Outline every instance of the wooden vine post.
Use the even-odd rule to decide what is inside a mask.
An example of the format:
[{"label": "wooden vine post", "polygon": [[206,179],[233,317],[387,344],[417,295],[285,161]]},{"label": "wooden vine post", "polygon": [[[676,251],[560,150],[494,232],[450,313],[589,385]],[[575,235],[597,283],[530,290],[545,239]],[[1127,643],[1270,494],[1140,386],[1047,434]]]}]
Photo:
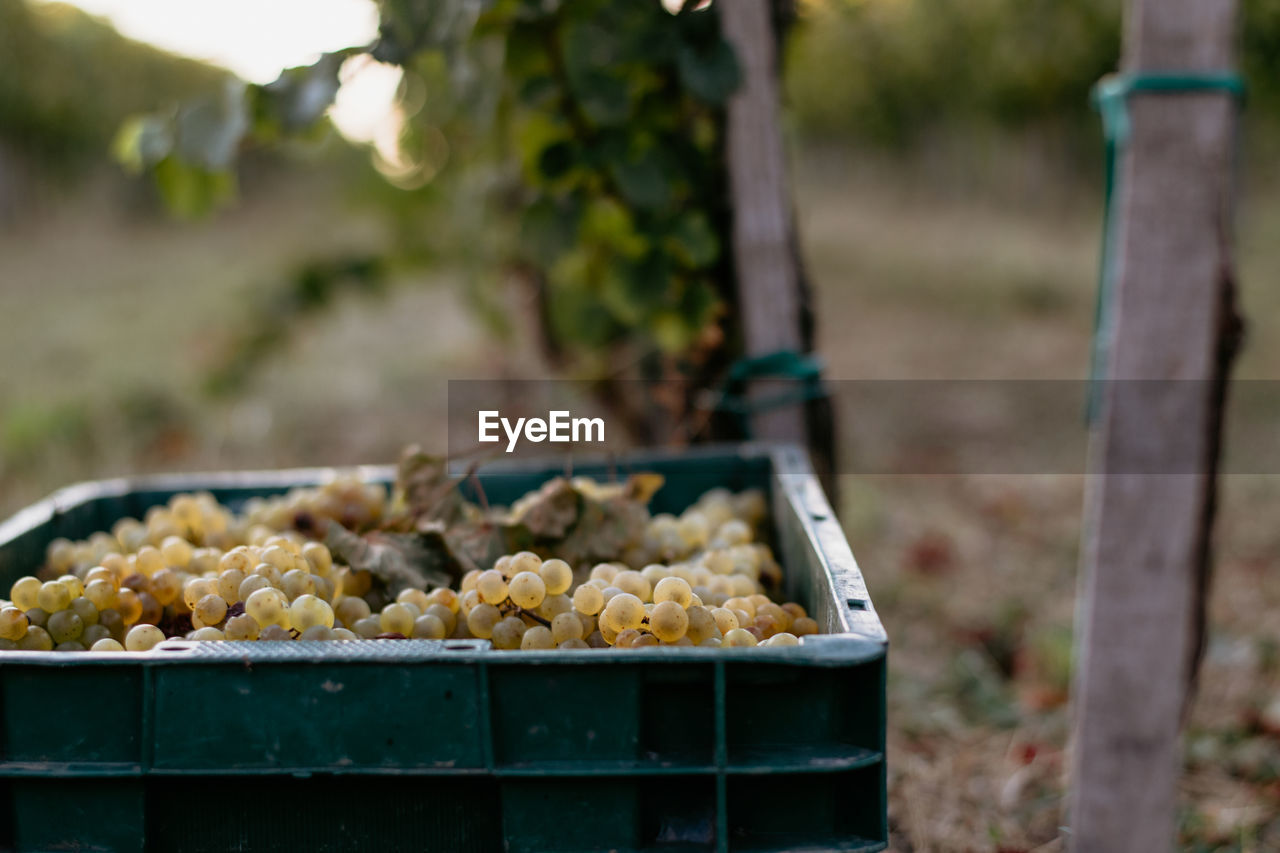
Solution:
[{"label": "wooden vine post", "polygon": [[[730,0],[718,4],[723,34],[734,50],[741,70],[741,85],[728,104],[727,156],[733,217],[732,247],[746,357],[753,357],[785,350],[804,353],[808,348],[804,326],[804,300],[796,257],[792,212],[780,123],[780,103],[777,47],[770,0]],[[758,439],[807,444],[805,406],[793,405],[757,411],[750,416],[751,433]]]},{"label": "wooden vine post", "polygon": [[[1072,851],[1144,853],[1173,849],[1180,759],[1179,734],[1201,648],[1222,411],[1226,381],[1238,331],[1231,267],[1231,182],[1236,103],[1220,86],[1169,86],[1167,91],[1132,91],[1128,97],[1129,136],[1116,165],[1119,193],[1113,201],[1116,274],[1105,393],[1093,442],[1086,508],[1071,792],[1068,819]],[[1125,75],[1202,76],[1232,71],[1236,0],[1128,0],[1123,67]]]}]

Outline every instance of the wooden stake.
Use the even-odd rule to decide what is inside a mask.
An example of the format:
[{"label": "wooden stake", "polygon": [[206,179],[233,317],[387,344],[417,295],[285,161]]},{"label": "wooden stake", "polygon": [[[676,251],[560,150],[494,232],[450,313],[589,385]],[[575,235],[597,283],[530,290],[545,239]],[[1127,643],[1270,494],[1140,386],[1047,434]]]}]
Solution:
[{"label": "wooden stake", "polygon": [[[792,214],[780,124],[780,103],[776,46],[770,0],[731,0],[717,4],[724,36],[734,49],[742,71],[742,84],[728,104],[727,153],[733,209],[733,249],[745,349],[747,356],[763,355],[780,350],[807,351],[802,324],[802,300],[793,240]],[[807,444],[805,407],[796,405],[759,412],[751,420],[755,438]]]},{"label": "wooden stake", "polygon": [[[1130,97],[1131,134],[1119,172],[1118,274],[1107,388],[1094,446],[1087,498],[1082,575],[1072,788],[1069,807],[1070,845],[1073,851],[1165,851],[1174,847],[1176,784],[1181,768],[1179,730],[1203,636],[1203,613],[1223,395],[1236,324],[1229,241],[1232,226],[1230,190],[1235,131],[1234,104],[1227,93],[1139,94]],[[1124,65],[1127,72],[1218,72],[1232,69],[1235,0],[1129,0]]]}]

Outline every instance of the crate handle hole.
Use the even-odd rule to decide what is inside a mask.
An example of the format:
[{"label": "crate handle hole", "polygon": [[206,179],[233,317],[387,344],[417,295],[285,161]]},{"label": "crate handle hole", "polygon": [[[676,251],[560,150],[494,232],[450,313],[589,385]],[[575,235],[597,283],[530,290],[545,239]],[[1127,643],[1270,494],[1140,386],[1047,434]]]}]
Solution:
[{"label": "crate handle hole", "polygon": [[194,644],[187,642],[162,643],[155,647],[163,651],[179,651],[188,652],[195,648]]},{"label": "crate handle hole", "polygon": [[864,599],[859,599],[851,598],[846,601],[847,606],[850,610],[861,611],[866,611],[868,608],[868,602]]}]

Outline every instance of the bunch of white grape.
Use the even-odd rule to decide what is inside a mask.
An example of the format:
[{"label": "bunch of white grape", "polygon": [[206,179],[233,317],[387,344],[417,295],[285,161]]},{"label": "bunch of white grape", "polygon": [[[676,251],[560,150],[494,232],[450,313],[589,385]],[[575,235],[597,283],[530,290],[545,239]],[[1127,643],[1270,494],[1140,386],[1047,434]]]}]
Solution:
[{"label": "bunch of white grape", "polygon": [[560,559],[543,560],[530,551],[500,558],[491,570],[469,572],[461,582],[460,610],[471,636],[488,639],[499,649],[630,648],[657,645],[729,647],[798,644],[798,637],[819,632],[817,625],[798,604],[775,605],[760,589],[756,576],[758,565],[745,557],[759,553],[751,549],[736,564],[727,551],[709,552],[701,563],[669,566],[651,564],[638,571],[618,563],[601,563],[592,568],[586,580],[574,587],[572,569]]},{"label": "bunch of white grape", "polygon": [[640,540],[627,548],[622,556],[625,563],[631,566],[641,566],[655,563],[665,564],[692,559],[705,552],[746,545],[754,541],[756,529],[767,517],[767,505],[763,493],[758,490],[747,490],[736,495],[724,489],[712,489],[701,496],[696,503],[677,516],[665,513],[652,516]]},{"label": "bunch of white grape", "polygon": [[386,514],[388,497],[386,488],[380,484],[364,482],[353,476],[341,476],[319,487],[298,487],[281,496],[253,498],[247,501],[244,508],[244,516],[249,526],[261,526],[273,532],[292,529],[323,536],[327,521],[334,521],[351,530],[364,530],[376,524]]},{"label": "bunch of white grape", "polygon": [[20,578],[0,605],[0,649],[146,651],[170,637],[201,641],[247,641],[482,638],[499,649],[624,648],[658,645],[748,646],[793,644],[819,628],[798,603],[775,604],[763,592],[780,574],[769,547],[753,540],[767,509],[760,491],[710,490],[680,516],[656,515],[620,561],[575,569],[563,560],[525,551],[499,558],[491,569],[467,572],[458,589],[404,589],[390,602],[370,573],[335,564],[327,547],[306,534],[323,535],[323,518],[361,529],[387,513],[386,489],[344,477],[320,487],[295,490],[276,498],[250,500],[240,516],[217,503],[209,493],[181,494],[147,512],[142,521],[127,518],[79,543],[60,538],[49,545],[41,576]]}]

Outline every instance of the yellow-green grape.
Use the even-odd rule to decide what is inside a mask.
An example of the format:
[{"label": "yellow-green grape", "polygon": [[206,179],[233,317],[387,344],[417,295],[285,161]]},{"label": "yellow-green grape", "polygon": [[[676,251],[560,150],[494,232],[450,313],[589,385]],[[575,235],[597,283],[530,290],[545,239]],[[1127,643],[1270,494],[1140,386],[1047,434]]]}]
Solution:
[{"label": "yellow-green grape", "polygon": [[197,577],[188,580],[185,584],[183,590],[183,599],[189,609],[194,610],[198,602],[206,596],[211,594],[218,595],[217,583],[212,579]]},{"label": "yellow-green grape", "polygon": [[462,613],[467,613],[481,602],[482,604],[478,591],[473,588],[462,595],[460,607]]},{"label": "yellow-green grape", "polygon": [[528,628],[519,617],[509,616],[500,620],[492,629],[491,640],[495,648],[506,650],[518,649],[521,644],[522,635]]},{"label": "yellow-green grape", "polygon": [[793,617],[783,607],[771,602],[758,605],[756,613],[757,617],[766,616],[771,617],[778,628],[778,632],[787,632],[792,627]]},{"label": "yellow-green grape", "polygon": [[314,596],[316,591],[315,580],[309,572],[296,569],[292,569],[284,573],[282,580],[282,589],[291,600],[306,595]]},{"label": "yellow-green grape", "polygon": [[604,606],[604,598],[600,589],[596,586],[589,584],[582,584],[574,591],[572,602],[574,607],[578,612],[588,615],[597,615]]},{"label": "yellow-green grape", "polygon": [[497,607],[492,604],[482,603],[477,605],[468,613],[466,623],[468,629],[473,636],[482,639],[490,639],[494,628],[501,618],[501,614]]},{"label": "yellow-green grape", "polygon": [[334,640],[341,641],[346,641],[359,639],[359,636],[349,629],[339,627],[332,630]]},{"label": "yellow-green grape", "polygon": [[636,648],[650,646],[658,646],[660,641],[652,633],[641,632],[632,644],[632,648]]},{"label": "yellow-green grape", "polygon": [[121,652],[125,650],[124,646],[116,640],[109,637],[97,640],[90,646],[89,650],[95,652]]},{"label": "yellow-green grape", "polygon": [[267,563],[259,563],[255,567],[251,575],[262,577],[273,587],[280,588],[282,584],[283,574],[277,567]]},{"label": "yellow-green grape", "polygon": [[622,594],[623,591],[614,586],[606,586],[602,591],[602,595],[606,606],[611,599],[617,595]]},{"label": "yellow-green grape", "polygon": [[514,575],[508,587],[507,592],[512,602],[521,608],[532,609],[539,607],[547,596],[548,590],[546,585],[540,575],[530,571],[523,571]]},{"label": "yellow-green grape", "polygon": [[616,565],[609,563],[600,563],[592,568],[589,575],[590,579],[595,580],[603,580],[611,583],[613,579],[620,571]]},{"label": "yellow-green grape", "polygon": [[333,566],[331,551],[324,544],[317,542],[309,542],[302,546],[302,555],[310,564],[312,572],[321,577],[330,577]]},{"label": "yellow-green grape", "polygon": [[687,635],[671,642],[664,642],[661,644],[667,646],[686,647],[692,647],[694,644]]},{"label": "yellow-green grape", "polygon": [[550,628],[554,642],[558,645],[566,640],[576,638],[580,640],[583,636],[583,627],[582,623],[574,612],[570,611],[559,614],[553,619]]},{"label": "yellow-green grape", "polygon": [[608,642],[604,639],[603,634],[598,630],[591,633],[586,639],[588,646],[592,648],[606,648],[609,646]]},{"label": "yellow-green grape", "polygon": [[28,622],[32,625],[43,627],[47,624],[49,613],[42,608],[36,607],[26,611]]},{"label": "yellow-green grape", "polygon": [[640,573],[652,586],[656,586],[661,580],[671,575],[669,568],[660,564],[650,564],[641,569]]},{"label": "yellow-green grape", "polygon": [[507,577],[512,577],[516,574],[525,571],[537,573],[542,563],[541,557],[530,551],[521,551],[511,556],[509,563],[500,571]]},{"label": "yellow-green grape", "polygon": [[562,650],[579,649],[586,649],[590,648],[586,642],[578,638],[571,638],[559,644],[557,648]]},{"label": "yellow-green grape", "polygon": [[597,629],[601,634],[606,643],[611,646],[614,645],[619,632],[614,631],[610,626],[600,619]]},{"label": "yellow-green grape", "polygon": [[407,637],[412,633],[414,620],[416,616],[407,605],[400,603],[392,603],[382,609],[379,619],[383,632],[390,632],[399,633]]},{"label": "yellow-green grape", "polygon": [[456,614],[450,610],[447,606],[437,603],[432,603],[426,609],[423,615],[436,617],[441,621],[444,627],[446,637],[455,630],[458,620]]},{"label": "yellow-green grape", "polygon": [[85,651],[86,649],[84,645],[78,641],[73,640],[57,644],[54,648],[54,651],[61,652],[70,652]]},{"label": "yellow-green grape", "polygon": [[211,593],[201,598],[192,609],[193,621],[197,620],[205,626],[214,626],[222,621],[228,609],[225,599],[219,593]]},{"label": "yellow-green grape", "polygon": [[18,641],[19,649],[37,651],[52,651],[54,644],[51,637],[45,629],[37,625],[31,625],[24,636]]},{"label": "yellow-green grape", "polygon": [[566,594],[548,595],[543,602],[535,611],[537,615],[549,621],[561,613],[573,611],[572,599]]},{"label": "yellow-green grape", "polygon": [[335,639],[333,628],[320,624],[310,626],[300,634],[297,640],[310,642],[319,641],[331,641]]},{"label": "yellow-green grape", "polygon": [[92,582],[98,580],[102,580],[110,583],[113,588],[118,588],[116,575],[109,569],[100,565],[90,569],[85,575],[84,580],[86,587]]},{"label": "yellow-green grape", "polygon": [[463,594],[475,590],[479,578],[482,573],[481,570],[474,569],[465,573],[460,583],[460,592]]},{"label": "yellow-green grape", "polygon": [[731,610],[740,610],[746,613],[752,619],[756,614],[756,603],[749,597],[734,597],[729,599],[725,602],[724,607]]},{"label": "yellow-green grape", "polygon": [[46,561],[53,570],[61,572],[70,568],[74,560],[75,548],[74,543],[65,538],[59,537],[50,542],[46,550]]},{"label": "yellow-green grape", "polygon": [[258,637],[258,642],[268,642],[289,641],[293,640],[292,634],[284,627],[274,624],[265,626],[261,630]]},{"label": "yellow-green grape", "polygon": [[425,610],[431,602],[426,592],[422,590],[410,587],[403,590],[396,596],[397,603],[410,603],[416,606],[420,612]]},{"label": "yellow-green grape", "polygon": [[691,586],[681,578],[675,577],[668,577],[659,581],[654,588],[652,600],[656,603],[670,601],[674,602],[682,608],[686,608],[690,606],[693,593]]},{"label": "yellow-green grape", "polygon": [[156,572],[151,578],[151,593],[162,606],[166,606],[174,602],[183,591],[183,584],[182,579],[178,572],[168,568],[164,568]]},{"label": "yellow-green grape", "polygon": [[639,628],[645,616],[644,602],[633,594],[622,592],[612,597],[606,605],[602,613],[602,620],[614,630],[619,632],[628,628]]},{"label": "yellow-green grape", "polygon": [[439,604],[447,608],[454,614],[458,613],[460,605],[460,599],[457,593],[447,587],[441,587],[428,594],[428,598],[431,603]]},{"label": "yellow-green grape", "polygon": [[538,573],[545,585],[547,594],[555,595],[567,593],[573,581],[573,572],[568,563],[560,559],[550,559],[543,562],[538,569]]},{"label": "yellow-green grape", "polygon": [[94,643],[100,639],[111,637],[111,631],[106,627],[100,624],[92,624],[84,627],[80,640],[87,647],[91,647]]},{"label": "yellow-green grape", "polygon": [[161,555],[166,566],[181,569],[185,569],[192,563],[193,549],[190,543],[178,536],[169,536],[163,540],[160,549]]},{"label": "yellow-green grape", "polygon": [[416,639],[430,639],[435,640],[444,639],[448,633],[444,622],[438,616],[431,614],[425,614],[414,620],[413,628],[411,636]]},{"label": "yellow-green grape", "polygon": [[356,597],[344,597],[334,607],[335,616],[345,627],[352,627],[358,620],[368,617],[371,613],[371,609],[364,599]]},{"label": "yellow-green grape", "polygon": [[316,625],[320,625],[331,629],[334,624],[335,615],[331,606],[319,597],[313,595],[305,594],[295,599],[290,606],[290,618],[294,629],[305,632],[309,628]]},{"label": "yellow-green grape", "polygon": [[629,570],[618,572],[613,581],[613,585],[627,593],[639,598],[642,602],[650,600],[652,589],[650,584],[640,572]]},{"label": "yellow-green grape", "polygon": [[747,600],[751,602],[754,607],[758,608],[764,605],[772,603],[770,599],[764,594],[757,593],[747,596]]},{"label": "yellow-green grape", "polygon": [[275,544],[263,550],[260,558],[261,562],[274,566],[282,573],[295,569],[294,555],[280,544]]},{"label": "yellow-green grape", "polygon": [[266,578],[259,575],[253,575],[251,574],[244,579],[238,589],[237,596],[239,601],[247,601],[252,594],[260,590],[272,588],[270,581]]},{"label": "yellow-green grape", "polygon": [[134,552],[146,542],[147,534],[145,526],[137,520],[132,518],[123,518],[112,526],[111,532],[125,551]]},{"label": "yellow-green grape", "polygon": [[144,592],[140,592],[137,596],[140,608],[138,617],[136,621],[142,623],[158,624],[163,616],[164,608],[150,593]]},{"label": "yellow-green grape", "polygon": [[631,648],[641,635],[640,630],[630,628],[616,633],[612,641],[612,645],[616,648]]},{"label": "yellow-green grape", "polygon": [[136,571],[148,577],[152,576],[161,569],[166,567],[163,555],[159,549],[149,545],[140,548],[135,556],[134,565]]},{"label": "yellow-green grape", "polygon": [[727,635],[729,631],[740,627],[740,623],[736,615],[729,609],[722,607],[711,609],[711,613],[721,633]]},{"label": "yellow-green grape", "polygon": [[798,637],[816,634],[820,632],[816,621],[809,617],[805,616],[797,618],[793,621],[791,633]]},{"label": "yellow-green grape", "polygon": [[229,605],[236,603],[239,599],[239,589],[246,577],[245,573],[238,569],[228,569],[220,573],[216,579],[217,594]]},{"label": "yellow-green grape", "polygon": [[728,576],[730,587],[730,592],[735,596],[749,596],[755,593],[758,587],[755,581],[747,575],[741,573]]},{"label": "yellow-green grape", "polygon": [[29,622],[24,612],[16,607],[5,607],[0,613],[0,638],[13,641],[18,641],[27,633]]},{"label": "yellow-green grape", "polygon": [[327,602],[332,603],[336,591],[336,587],[332,579],[315,575],[311,575],[314,584],[316,589],[316,595]]},{"label": "yellow-green grape", "polygon": [[476,583],[476,590],[483,602],[493,605],[501,604],[508,597],[508,585],[501,572],[495,569],[490,569],[481,574]]},{"label": "yellow-green grape", "polygon": [[757,638],[750,632],[742,628],[734,628],[724,634],[723,645],[731,647],[745,647],[756,646],[758,643]]},{"label": "yellow-green grape", "polygon": [[226,639],[224,632],[216,627],[206,626],[196,630],[190,635],[190,639],[203,642],[214,641],[225,641]]},{"label": "yellow-green grape", "polygon": [[522,636],[520,647],[523,650],[553,649],[556,645],[551,630],[543,625],[536,625],[527,629]]},{"label": "yellow-green grape", "polygon": [[301,553],[301,544],[293,538],[293,534],[276,534],[267,538],[263,544],[265,548],[277,547],[281,548],[292,555],[299,556]]},{"label": "yellow-green grape", "polygon": [[686,611],[688,622],[687,635],[696,646],[709,637],[721,638],[722,634],[715,619],[707,608],[695,605],[689,607]]},{"label": "yellow-green grape", "polygon": [[788,632],[779,632],[764,642],[763,645],[774,646],[795,646],[799,645],[799,641],[796,636]]},{"label": "yellow-green grape", "polygon": [[82,596],[77,598],[73,599],[68,609],[75,612],[86,626],[96,624],[99,619],[99,609],[87,598]]},{"label": "yellow-green grape", "polygon": [[677,601],[670,600],[657,603],[649,616],[649,630],[662,642],[675,642],[685,635],[688,629],[689,619],[684,608]]},{"label": "yellow-green grape", "polygon": [[383,633],[379,617],[373,616],[369,616],[360,619],[351,625],[351,629],[359,636],[366,639],[372,639]]},{"label": "yellow-green grape", "polygon": [[38,593],[37,600],[40,608],[51,614],[64,609],[69,606],[72,599],[71,591],[68,586],[57,581],[50,581],[42,584]]},{"label": "yellow-green grape", "polygon": [[131,571],[130,566],[130,559],[136,559],[131,557],[126,557],[120,554],[109,554],[100,559],[100,567],[106,569],[112,574],[114,582],[118,583],[119,579],[123,577]]},{"label": "yellow-green grape", "polygon": [[226,572],[235,569],[247,575],[259,561],[247,546],[238,546],[222,556],[219,561],[217,569],[221,572]]},{"label": "yellow-green grape", "polygon": [[245,602],[245,612],[254,618],[261,628],[273,625],[286,629],[291,627],[287,600],[283,592],[273,588],[265,588],[253,592]]},{"label": "yellow-green grape", "polygon": [[109,609],[116,605],[118,594],[115,585],[101,578],[88,581],[85,587],[84,597],[89,601],[99,610]]},{"label": "yellow-green grape", "polygon": [[148,651],[165,639],[163,632],[156,626],[148,624],[140,624],[131,628],[126,635],[124,643],[125,648],[130,651]]},{"label": "yellow-green grape", "polygon": [[224,555],[223,551],[216,547],[193,548],[191,558],[186,570],[193,573],[202,574],[215,574],[220,571],[221,559]]},{"label": "yellow-green grape", "polygon": [[125,624],[120,612],[115,608],[100,611],[99,616],[99,624],[106,628],[110,631],[111,636],[118,640],[122,640],[125,634]]},{"label": "yellow-green grape", "polygon": [[260,629],[256,621],[247,612],[227,619],[223,630],[226,639],[230,641],[252,641],[257,639]]}]

